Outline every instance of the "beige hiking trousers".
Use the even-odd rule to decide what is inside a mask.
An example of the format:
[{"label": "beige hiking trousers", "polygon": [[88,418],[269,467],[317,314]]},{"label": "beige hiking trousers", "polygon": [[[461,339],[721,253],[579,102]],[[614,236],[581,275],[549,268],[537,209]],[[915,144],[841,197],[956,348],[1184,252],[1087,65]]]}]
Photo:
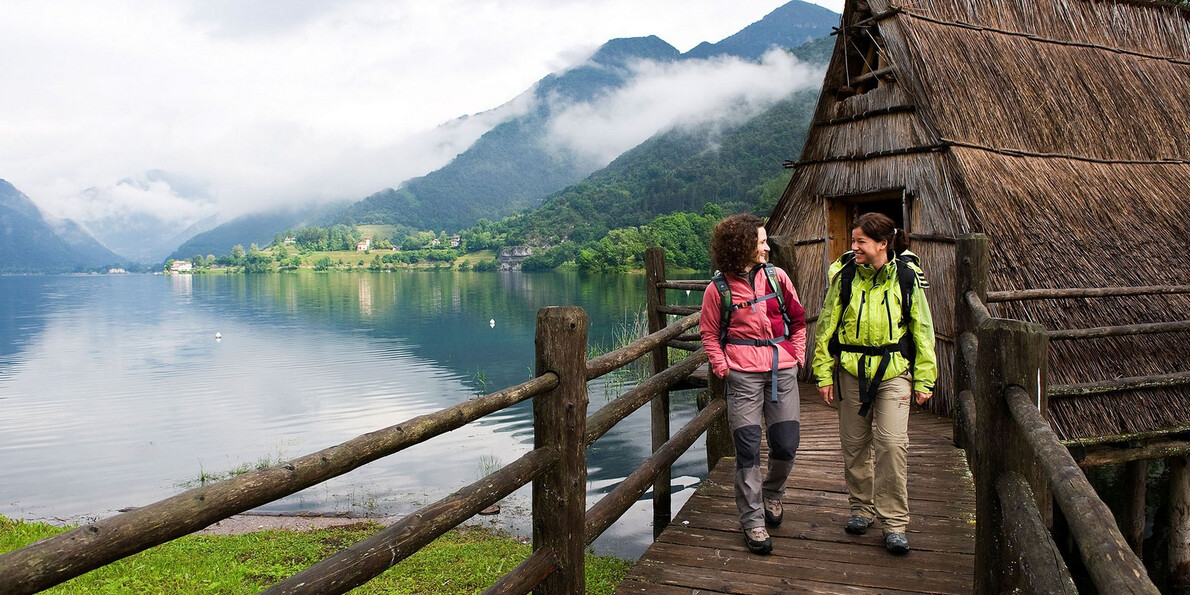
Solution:
[{"label": "beige hiking trousers", "polygon": [[912,381],[909,372],[882,382],[866,416],[859,416],[860,403],[858,378],[841,369],[838,374],[838,408],[841,443],[844,457],[846,485],[848,489],[851,514],[878,519],[885,533],[905,533],[909,520],[907,477],[908,419],[912,394]]}]

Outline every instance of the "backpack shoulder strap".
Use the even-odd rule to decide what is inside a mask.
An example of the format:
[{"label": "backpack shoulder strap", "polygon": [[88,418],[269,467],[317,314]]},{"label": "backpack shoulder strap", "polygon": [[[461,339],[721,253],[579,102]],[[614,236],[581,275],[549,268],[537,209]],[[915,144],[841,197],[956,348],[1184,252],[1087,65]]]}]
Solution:
[{"label": "backpack shoulder strap", "polygon": [[787,305],[784,298],[783,291],[780,285],[775,266],[770,263],[765,263],[764,267],[764,271],[770,287],[775,294],[784,325],[785,329],[784,336],[789,336],[789,330],[791,326],[791,322],[787,310]]},{"label": "backpack shoulder strap", "polygon": [[896,257],[898,282],[902,296],[902,310],[900,326],[907,326],[911,316],[912,300],[915,286],[919,286],[924,289],[930,287],[920,267],[920,259],[911,253],[902,253]]},{"label": "backpack shoulder strap", "polygon": [[842,325],[843,315],[849,307],[852,293],[852,288],[857,268],[854,252],[848,251],[839,258],[843,266],[835,278],[839,280],[840,286],[838,297],[840,308],[835,328],[831,333],[831,338],[827,349],[832,355],[837,356],[841,353],[841,349],[838,334]]},{"label": "backpack shoulder strap", "polygon": [[732,302],[732,295],[727,281],[722,271],[716,271],[711,280],[715,286],[720,298],[720,313],[719,338],[722,347],[726,342],[726,336],[731,314],[734,309]]}]

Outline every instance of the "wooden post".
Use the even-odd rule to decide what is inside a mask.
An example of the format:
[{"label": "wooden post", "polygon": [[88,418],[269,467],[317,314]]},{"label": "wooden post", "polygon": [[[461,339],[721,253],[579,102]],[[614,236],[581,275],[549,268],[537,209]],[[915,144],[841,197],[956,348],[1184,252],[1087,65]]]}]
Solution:
[{"label": "wooden post", "polygon": [[977,329],[981,355],[976,368],[976,403],[979,428],[974,437],[977,455],[973,464],[977,498],[976,549],[974,592],[978,595],[997,594],[1010,589],[1005,572],[1011,565],[1001,532],[1004,521],[996,490],[997,479],[1006,471],[1014,471],[1027,478],[1037,500],[1041,517],[1048,525],[1051,497],[1046,478],[1040,480],[1041,494],[1036,493],[1040,483],[1034,480],[1040,473],[1022,439],[1006,403],[1005,392],[1010,385],[1019,385],[1044,404],[1047,352],[1048,343],[1044,328],[1037,324],[1005,319],[989,319]]},{"label": "wooden post", "polygon": [[[650,334],[662,330],[666,326],[666,317],[657,308],[666,305],[665,291],[657,286],[665,281],[665,256],[664,249],[657,247],[650,247],[645,252],[648,329]],[[655,540],[668,525],[672,516],[671,493],[671,469],[667,467],[654,479],[653,492],[653,532]],[[652,452],[656,452],[670,439],[670,391],[664,391],[651,401],[651,422]],[[651,360],[654,375],[661,373],[669,367],[668,348],[664,343],[653,350]]]},{"label": "wooden post", "polygon": [[[735,450],[733,438],[725,414],[709,425],[706,434],[706,454],[708,466],[708,473],[713,470],[722,458],[735,456]],[[724,399],[725,391],[725,386],[722,380],[714,374],[708,361],[707,368],[707,389],[699,393],[697,397],[697,405],[700,412],[714,399]],[[718,271],[718,264],[711,253],[711,260],[712,271]]]},{"label": "wooden post", "polygon": [[[708,471],[713,470],[722,458],[735,456],[734,442],[725,415],[717,418],[708,425],[706,436],[706,454],[708,466]],[[697,407],[700,412],[704,409],[715,399],[724,400],[724,386],[722,380],[708,372],[708,388],[699,392],[697,396]]]},{"label": "wooden post", "polygon": [[1167,461],[1170,469],[1170,516],[1169,565],[1169,583],[1172,593],[1190,593],[1190,464],[1190,457],[1169,457]]},{"label": "wooden post", "polygon": [[1143,544],[1146,519],[1145,511],[1146,503],[1147,472],[1148,468],[1146,459],[1126,461],[1123,472],[1124,502],[1120,521],[1122,533],[1129,545],[1139,558],[1143,558]]},{"label": "wooden post", "polygon": [[588,399],[586,381],[586,356],[588,321],[586,313],[579,307],[546,307],[538,311],[536,335],[536,375],[554,372],[560,378],[557,388],[551,393],[533,398],[535,448],[552,447],[561,450],[557,466],[532,483],[532,517],[534,550],[549,548],[555,553],[559,567],[533,592],[538,595],[566,595],[585,592],[584,555],[587,469],[585,459],[585,423]]},{"label": "wooden post", "polygon": [[[977,324],[965,297],[967,290],[973,290],[986,304],[988,287],[988,251],[986,234],[963,234],[956,239],[955,250],[955,319],[954,335],[957,347],[964,332],[976,332]],[[964,416],[957,413],[962,404],[959,398],[963,391],[972,389],[974,371],[968,368],[960,350],[956,348],[953,366],[953,393],[955,400],[952,415],[953,428],[952,433],[954,445],[967,450],[971,442],[968,429],[963,426]]]}]

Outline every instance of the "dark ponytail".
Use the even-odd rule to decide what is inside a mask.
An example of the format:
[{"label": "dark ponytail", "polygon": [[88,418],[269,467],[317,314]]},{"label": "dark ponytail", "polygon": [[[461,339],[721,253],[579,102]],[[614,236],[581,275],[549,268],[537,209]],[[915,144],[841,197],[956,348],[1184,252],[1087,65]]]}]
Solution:
[{"label": "dark ponytail", "polygon": [[857,217],[852,227],[861,229],[865,235],[878,242],[887,241],[891,259],[909,248],[910,240],[905,230],[895,227],[895,222],[885,215],[874,212],[868,212]]}]

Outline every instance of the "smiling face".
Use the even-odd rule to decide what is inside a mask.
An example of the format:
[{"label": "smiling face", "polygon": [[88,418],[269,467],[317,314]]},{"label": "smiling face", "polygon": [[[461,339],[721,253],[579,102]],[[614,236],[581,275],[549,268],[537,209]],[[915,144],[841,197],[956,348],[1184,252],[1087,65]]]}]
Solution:
[{"label": "smiling face", "polygon": [[852,228],[852,237],[851,248],[855,255],[857,263],[869,265],[878,269],[888,262],[888,241],[876,241],[865,234],[861,227]]},{"label": "smiling face", "polygon": [[768,262],[768,257],[770,249],[767,243],[767,231],[762,227],[757,227],[757,240],[755,252],[751,256],[749,264],[749,268]]}]

